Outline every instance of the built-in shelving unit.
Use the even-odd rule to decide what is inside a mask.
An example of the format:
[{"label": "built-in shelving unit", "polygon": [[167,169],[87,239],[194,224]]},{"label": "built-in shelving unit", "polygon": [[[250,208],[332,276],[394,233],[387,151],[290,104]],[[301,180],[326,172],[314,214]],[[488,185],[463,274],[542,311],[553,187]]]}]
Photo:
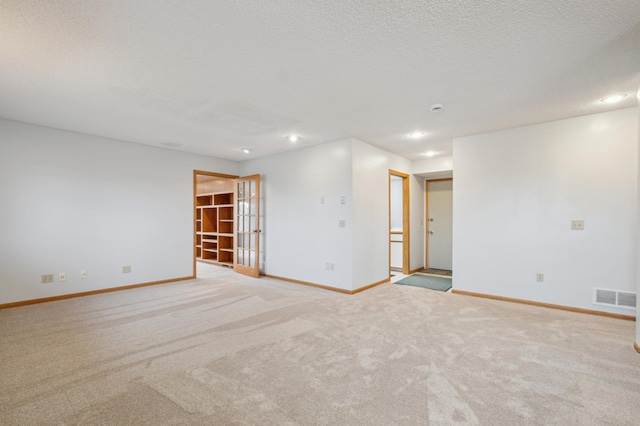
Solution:
[{"label": "built-in shelving unit", "polygon": [[234,203],[233,196],[233,192],[221,192],[219,193],[198,194],[196,197],[196,258],[198,260],[221,264],[233,265],[233,243],[234,217],[233,207]]}]

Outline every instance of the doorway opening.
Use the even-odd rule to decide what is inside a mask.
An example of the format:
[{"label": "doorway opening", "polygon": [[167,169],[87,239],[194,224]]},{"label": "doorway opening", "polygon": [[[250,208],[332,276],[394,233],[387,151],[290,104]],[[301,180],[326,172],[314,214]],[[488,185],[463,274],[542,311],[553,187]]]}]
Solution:
[{"label": "doorway opening", "polygon": [[235,272],[259,278],[262,255],[260,248],[261,233],[260,222],[260,174],[244,177],[194,170],[194,202],[193,275],[197,277],[197,262],[204,262],[233,268]]},{"label": "doorway opening", "polygon": [[194,175],[194,249],[193,266],[194,276],[196,276],[196,261],[205,262],[229,267],[233,267],[234,241],[234,193],[236,176],[195,170]]},{"label": "doorway opening", "polygon": [[409,175],[398,171],[389,170],[389,273],[390,279],[393,274],[399,272],[406,276],[410,274],[410,232],[409,216],[410,196]]},{"label": "doorway opening", "polygon": [[427,223],[425,239],[426,243],[425,258],[425,272],[433,274],[448,276],[452,276],[452,252],[453,204],[453,178],[426,180],[426,211]]}]

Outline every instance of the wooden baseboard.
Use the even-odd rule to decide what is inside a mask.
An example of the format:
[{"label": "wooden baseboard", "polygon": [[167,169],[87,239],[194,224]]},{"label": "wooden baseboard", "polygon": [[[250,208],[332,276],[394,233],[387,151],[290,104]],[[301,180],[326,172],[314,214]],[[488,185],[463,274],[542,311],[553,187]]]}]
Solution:
[{"label": "wooden baseboard", "polygon": [[636,320],[635,316],[611,313],[580,308],[576,308],[562,305],[558,305],[513,298],[492,295],[488,294],[471,292],[453,289],[451,292],[455,294],[496,300],[529,305],[553,309],[586,314],[606,317],[625,320],[634,321]]},{"label": "wooden baseboard", "polygon": [[639,354],[640,352],[640,345],[636,342],[634,342],[634,348]]},{"label": "wooden baseboard", "polygon": [[389,280],[391,279],[387,278],[382,280],[359,288],[352,291],[351,292],[350,294],[355,294],[374,287],[391,281]]},{"label": "wooden baseboard", "polygon": [[389,281],[389,279],[385,279],[375,283],[359,288],[355,290],[348,290],[332,287],[314,283],[293,279],[269,274],[265,274],[264,276],[270,278],[302,285],[338,292],[351,295],[358,293]]},{"label": "wooden baseboard", "polygon": [[195,276],[188,276],[186,277],[182,277],[164,280],[149,282],[117,287],[96,290],[50,297],[44,298],[21,301],[4,304],[0,304],[0,309],[4,309],[35,304],[68,299],[112,292],[126,290],[143,287],[162,284],[195,279]]},{"label": "wooden baseboard", "polygon": [[423,269],[425,268],[422,267],[412,270],[411,269],[409,274],[413,274],[418,272],[422,270]]}]

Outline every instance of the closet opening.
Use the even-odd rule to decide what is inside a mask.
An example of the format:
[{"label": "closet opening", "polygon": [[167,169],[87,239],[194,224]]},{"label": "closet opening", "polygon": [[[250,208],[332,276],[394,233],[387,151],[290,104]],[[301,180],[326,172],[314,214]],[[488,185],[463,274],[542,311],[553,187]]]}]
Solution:
[{"label": "closet opening", "polygon": [[194,170],[194,259],[193,264],[194,276],[196,276],[196,262],[205,262],[228,267],[234,267],[234,226],[235,180],[237,176]]}]

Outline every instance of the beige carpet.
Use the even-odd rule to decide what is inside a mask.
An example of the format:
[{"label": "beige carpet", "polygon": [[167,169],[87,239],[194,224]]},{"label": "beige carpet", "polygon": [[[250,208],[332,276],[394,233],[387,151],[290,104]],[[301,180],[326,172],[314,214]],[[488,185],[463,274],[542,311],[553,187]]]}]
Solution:
[{"label": "beige carpet", "polygon": [[0,310],[0,424],[5,425],[172,425],[195,424],[228,425],[475,425],[631,425],[640,423],[640,356],[632,349],[635,323],[389,284],[351,296],[272,280],[247,278],[215,266],[199,265],[202,279],[17,308]]}]

